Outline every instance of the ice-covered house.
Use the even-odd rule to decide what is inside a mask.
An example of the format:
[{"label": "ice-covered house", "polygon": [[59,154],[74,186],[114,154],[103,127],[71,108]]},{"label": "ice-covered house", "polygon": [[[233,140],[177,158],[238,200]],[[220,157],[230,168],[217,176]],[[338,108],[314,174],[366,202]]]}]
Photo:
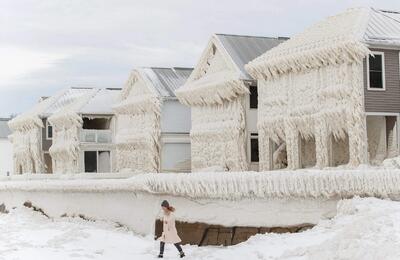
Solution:
[{"label": "ice-covered house", "polygon": [[190,125],[190,109],[179,102],[174,93],[177,88],[183,85],[192,71],[192,68],[152,68],[138,68],[132,71],[121,93],[119,102],[113,107],[117,117],[116,144],[116,166],[118,171],[128,170],[142,172],[186,172],[190,170],[190,141],[189,137]]},{"label": "ice-covered house", "polygon": [[9,130],[8,124],[9,118],[0,118],[0,176],[10,175],[13,171],[13,159],[12,144],[8,137],[11,133],[10,128]]},{"label": "ice-covered house", "polygon": [[241,171],[249,169],[258,170],[258,162],[257,99],[257,82],[244,70],[244,64],[286,40],[288,38],[275,38],[233,35],[215,34],[210,39],[200,59],[185,85],[175,92],[182,103],[191,107],[192,117],[192,125],[190,133],[191,145],[192,170],[196,171],[205,168],[215,167],[229,171]]},{"label": "ice-covered house", "polygon": [[117,99],[120,89],[74,88],[70,88],[59,92],[49,98],[44,98],[30,110],[18,116],[8,123],[13,132],[11,136],[14,152],[14,173],[18,174],[27,173],[66,173],[89,172],[112,172],[114,147],[113,143],[114,117],[112,106]]},{"label": "ice-covered house", "polygon": [[260,165],[262,170],[280,168],[276,164],[277,147],[284,147],[286,151],[288,167],[293,169],[313,166],[322,167],[346,164],[353,166],[370,162],[381,161],[385,158],[398,155],[398,121],[400,113],[400,90],[399,67],[400,33],[400,13],[378,10],[371,8],[355,8],[325,19],[317,23],[285,42],[253,60],[246,67],[248,73],[258,80],[259,88],[259,104],[258,125],[260,148]]}]

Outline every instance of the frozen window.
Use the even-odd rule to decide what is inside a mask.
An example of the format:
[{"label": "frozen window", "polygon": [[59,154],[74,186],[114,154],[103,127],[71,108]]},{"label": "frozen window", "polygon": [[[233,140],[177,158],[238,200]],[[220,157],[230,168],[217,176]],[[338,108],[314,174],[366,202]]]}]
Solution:
[{"label": "frozen window", "polygon": [[258,135],[256,134],[251,134],[250,144],[251,152],[251,162],[259,162],[259,157],[258,140]]},{"label": "frozen window", "polygon": [[85,172],[97,172],[97,151],[85,151],[84,154]]},{"label": "frozen window", "polygon": [[382,52],[373,52],[373,54],[369,56],[368,61],[368,89],[380,90],[384,90],[385,88],[384,67],[384,53]]},{"label": "frozen window", "polygon": [[53,136],[53,130],[51,125],[47,122],[46,129],[46,139],[51,140]]},{"label": "frozen window", "polygon": [[110,129],[110,122],[111,122],[110,118],[88,118],[84,117],[83,120],[83,124],[82,128],[85,129],[103,130]]},{"label": "frozen window", "polygon": [[85,172],[93,172],[104,173],[111,172],[111,162],[110,151],[85,151],[84,154],[84,164]]},{"label": "frozen window", "polygon": [[257,109],[258,107],[258,98],[257,87],[255,86],[250,86],[249,91],[250,89],[250,108],[253,109]]}]

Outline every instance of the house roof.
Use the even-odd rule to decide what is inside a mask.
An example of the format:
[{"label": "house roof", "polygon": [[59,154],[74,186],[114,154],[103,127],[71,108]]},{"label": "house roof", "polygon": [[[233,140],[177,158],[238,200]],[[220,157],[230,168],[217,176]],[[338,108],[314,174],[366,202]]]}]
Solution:
[{"label": "house roof", "polygon": [[137,71],[146,77],[151,83],[154,88],[160,96],[165,97],[175,97],[175,90],[184,84],[192,72],[193,68],[184,68],[176,67],[170,68],[148,67],[144,67],[142,68],[138,68]]},{"label": "house roof", "polygon": [[9,129],[8,122],[11,119],[7,118],[0,118],[0,139],[8,138],[8,134],[9,135],[11,134],[11,130]]},{"label": "house roof", "polygon": [[57,97],[40,115],[40,116],[45,117],[49,116],[60,111],[64,108],[71,105],[72,104],[92,91],[92,88],[71,88],[64,90],[62,94]]},{"label": "house roof", "polygon": [[77,111],[78,113],[90,115],[98,114],[105,115],[110,115],[114,114],[113,110],[112,109],[113,106],[118,100],[119,95],[121,91],[121,89],[99,89],[94,96]]},{"label": "house roof", "polygon": [[366,42],[373,45],[377,44],[378,45],[382,44],[385,45],[395,45],[400,46],[400,12],[384,10],[378,10],[370,7],[369,12],[369,18],[368,22],[363,39]]},{"label": "house roof", "polygon": [[271,37],[251,36],[243,35],[219,34],[215,34],[216,38],[220,41],[222,45],[228,54],[232,59],[242,73],[243,79],[251,80],[252,78],[245,69],[245,65],[250,61],[283,42],[290,38],[284,37],[279,37],[275,38]]},{"label": "house roof", "polygon": [[370,45],[393,45],[400,46],[400,15],[395,12],[378,10],[371,8],[352,8],[333,16],[328,17],[314,24],[289,40],[272,49],[261,55],[246,65],[246,70],[252,75],[257,78],[267,77],[273,77],[283,73],[294,71],[298,71],[311,68],[325,66],[329,64],[339,64],[351,60],[355,60],[359,61],[369,53],[367,47]]},{"label": "house roof", "polygon": [[31,109],[18,116],[23,117],[29,115],[36,115],[42,118],[47,118],[54,114],[62,111],[68,108],[80,114],[113,114],[112,107],[113,103],[117,101],[117,97],[121,89],[110,89],[88,88],[83,88],[73,87],[58,92],[54,95],[48,98],[42,100]]}]

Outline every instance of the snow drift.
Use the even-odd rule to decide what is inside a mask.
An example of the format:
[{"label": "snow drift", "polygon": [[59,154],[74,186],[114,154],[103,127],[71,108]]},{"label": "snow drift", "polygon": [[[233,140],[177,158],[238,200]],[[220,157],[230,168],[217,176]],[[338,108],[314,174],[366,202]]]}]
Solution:
[{"label": "snow drift", "polygon": [[[338,205],[337,216],[330,220],[324,220],[312,229],[301,233],[291,234],[274,234],[256,235],[246,242],[230,247],[210,247],[184,246],[184,250],[190,259],[295,259],[299,260],[308,259],[349,259],[354,260],[385,259],[400,259],[399,237],[400,229],[400,203],[369,198],[365,199],[356,198],[351,200],[343,200]],[[15,259],[40,258],[45,260],[50,259],[64,259],[77,256],[81,259],[154,259],[158,252],[158,244],[150,237],[142,237],[108,223],[100,221],[86,221],[76,218],[60,218],[48,219],[38,213],[22,208],[10,210],[10,214],[0,214],[0,255],[6,259]],[[169,259],[176,255],[175,248],[168,246],[164,256]],[[34,237],[25,235],[34,233]]]}]

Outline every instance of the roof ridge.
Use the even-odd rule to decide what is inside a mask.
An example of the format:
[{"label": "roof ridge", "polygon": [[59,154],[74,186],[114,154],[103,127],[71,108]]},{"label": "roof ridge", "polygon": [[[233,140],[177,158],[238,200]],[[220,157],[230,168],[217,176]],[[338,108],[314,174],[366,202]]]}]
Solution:
[{"label": "roof ridge", "polygon": [[275,39],[273,40],[286,39],[291,37],[285,36],[279,36],[275,37],[269,36],[265,36],[249,35],[234,34],[220,33],[215,33],[215,35],[226,36],[241,37],[258,38]]},{"label": "roof ridge", "polygon": [[[381,12],[388,13],[400,14],[400,11],[393,10],[383,9],[376,9],[376,10]],[[373,7],[372,9],[374,9]]]},{"label": "roof ridge", "polygon": [[168,67],[156,66],[143,66],[136,68],[139,69],[172,69],[170,70],[177,69],[193,69],[193,67],[187,67],[181,66],[183,67],[177,66]]}]

